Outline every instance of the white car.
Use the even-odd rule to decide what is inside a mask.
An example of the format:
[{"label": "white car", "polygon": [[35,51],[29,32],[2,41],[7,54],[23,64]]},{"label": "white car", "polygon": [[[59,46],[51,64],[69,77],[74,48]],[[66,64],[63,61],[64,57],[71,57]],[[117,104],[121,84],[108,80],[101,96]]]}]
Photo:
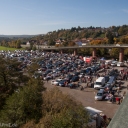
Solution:
[{"label": "white car", "polygon": [[120,46],[120,44],[116,44],[116,46]]},{"label": "white car", "polygon": [[52,76],[50,75],[48,75],[42,79],[47,80],[52,79]]},{"label": "white car", "polygon": [[111,66],[117,66],[117,63],[119,62],[115,61],[112,61]]},{"label": "white car", "polygon": [[117,65],[119,67],[123,67],[124,65],[124,63],[122,62],[118,62]]},{"label": "white car", "polygon": [[113,60],[106,60],[105,63],[105,65],[111,65],[112,61]]},{"label": "white car", "polygon": [[58,86],[59,85],[59,81],[63,80],[61,79],[56,79],[58,80],[53,80],[51,81],[51,85],[55,85]]}]

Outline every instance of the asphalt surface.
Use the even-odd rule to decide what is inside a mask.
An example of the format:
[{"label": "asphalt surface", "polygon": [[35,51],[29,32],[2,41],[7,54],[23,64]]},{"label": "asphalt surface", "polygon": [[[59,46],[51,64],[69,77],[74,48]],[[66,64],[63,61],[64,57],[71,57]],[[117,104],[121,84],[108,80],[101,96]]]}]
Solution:
[{"label": "asphalt surface", "polygon": [[[102,111],[106,116],[112,118],[118,109],[120,105],[115,104],[117,103],[112,103],[108,101],[96,101],[94,98],[96,94],[97,90],[96,90],[93,88],[85,88],[85,89],[81,91],[79,88],[73,89],[67,88],[69,87],[65,87],[55,86],[58,88],[64,93],[66,93],[70,95],[76,99],[77,101],[81,102],[84,107],[88,107],[89,106],[97,109]],[[54,85],[51,85],[51,81],[47,81],[49,82],[45,82],[44,86],[48,89],[51,89],[55,87]],[[121,81],[125,83],[122,86],[124,87],[121,91],[122,94],[125,90],[127,95],[128,91],[126,88],[126,87],[128,83],[128,81]],[[118,67],[119,70],[123,68]]]}]

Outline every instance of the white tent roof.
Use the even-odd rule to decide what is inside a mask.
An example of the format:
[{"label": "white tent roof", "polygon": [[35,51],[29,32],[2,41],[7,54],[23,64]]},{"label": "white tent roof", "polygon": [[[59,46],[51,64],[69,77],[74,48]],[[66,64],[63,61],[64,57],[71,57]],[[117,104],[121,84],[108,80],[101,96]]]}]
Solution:
[{"label": "white tent roof", "polygon": [[88,109],[86,110],[94,114],[98,113],[98,114],[102,113],[102,111],[91,107],[85,107],[85,109]]}]

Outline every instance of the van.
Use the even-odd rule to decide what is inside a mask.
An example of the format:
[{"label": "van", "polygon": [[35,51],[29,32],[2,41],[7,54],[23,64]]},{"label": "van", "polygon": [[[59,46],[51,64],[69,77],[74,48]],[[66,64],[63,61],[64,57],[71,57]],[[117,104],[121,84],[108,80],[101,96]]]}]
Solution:
[{"label": "van", "polygon": [[99,89],[103,87],[105,83],[105,77],[99,77],[94,84],[94,89]]},{"label": "van", "polygon": [[109,84],[112,86],[114,85],[116,80],[114,76],[110,76],[109,79],[110,80],[106,83]]},{"label": "van", "polygon": [[97,93],[95,97],[95,100],[103,100],[105,97],[104,93],[104,89],[100,89]]},{"label": "van", "polygon": [[114,87],[115,81],[115,77],[114,76],[110,76],[109,79],[109,80],[104,87],[104,90],[108,90],[112,89],[113,85]]}]

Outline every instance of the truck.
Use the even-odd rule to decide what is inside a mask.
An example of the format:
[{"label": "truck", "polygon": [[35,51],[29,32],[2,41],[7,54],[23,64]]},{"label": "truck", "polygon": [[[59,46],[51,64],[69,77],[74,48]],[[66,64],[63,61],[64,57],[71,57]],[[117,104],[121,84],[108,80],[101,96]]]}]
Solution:
[{"label": "truck", "polygon": [[102,88],[105,84],[105,77],[100,77],[95,81],[94,85],[94,89],[98,89]]}]

